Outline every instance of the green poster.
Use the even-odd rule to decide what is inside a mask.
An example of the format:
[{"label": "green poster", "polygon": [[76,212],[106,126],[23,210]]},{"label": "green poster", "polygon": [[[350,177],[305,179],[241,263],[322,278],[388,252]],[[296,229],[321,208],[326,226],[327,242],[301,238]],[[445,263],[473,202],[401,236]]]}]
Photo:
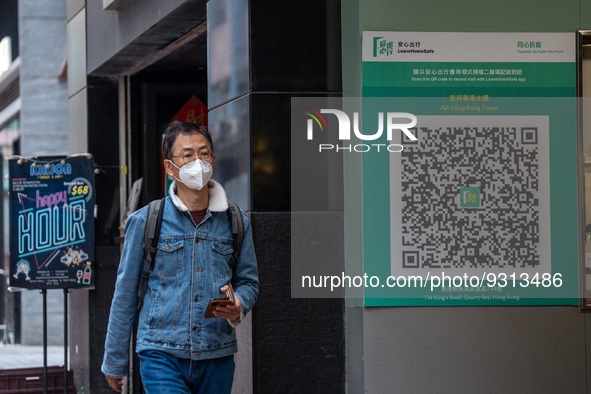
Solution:
[{"label": "green poster", "polygon": [[[363,271],[377,285],[364,287],[365,306],[427,305],[579,305],[579,273],[575,35],[568,33],[463,33],[363,32],[362,129],[368,135],[383,127],[389,130],[389,123],[372,114],[413,113],[418,121],[411,129],[414,139],[402,132],[386,135],[368,145],[362,157],[363,195]],[[393,144],[404,147],[397,152],[376,148]]]}]

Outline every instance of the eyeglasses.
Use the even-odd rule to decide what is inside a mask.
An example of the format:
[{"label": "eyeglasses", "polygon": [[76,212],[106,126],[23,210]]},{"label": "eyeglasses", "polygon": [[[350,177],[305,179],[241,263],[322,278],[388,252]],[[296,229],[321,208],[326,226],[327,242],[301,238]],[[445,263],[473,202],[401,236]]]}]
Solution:
[{"label": "eyeglasses", "polygon": [[209,163],[213,160],[213,155],[210,151],[204,150],[200,152],[197,155],[193,153],[186,153],[182,155],[178,156],[173,156],[171,157],[176,158],[180,157],[183,160],[184,164],[191,164],[195,162],[197,158],[198,158],[203,161]]}]

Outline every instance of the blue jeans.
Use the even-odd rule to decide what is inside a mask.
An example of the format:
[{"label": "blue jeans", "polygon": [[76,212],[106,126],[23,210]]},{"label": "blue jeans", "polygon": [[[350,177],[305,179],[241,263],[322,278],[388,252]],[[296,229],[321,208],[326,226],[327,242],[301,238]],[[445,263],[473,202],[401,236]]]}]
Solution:
[{"label": "blue jeans", "polygon": [[213,359],[201,360],[180,359],[163,352],[150,350],[139,353],[141,378],[146,394],[231,394],[235,364],[233,355]]}]

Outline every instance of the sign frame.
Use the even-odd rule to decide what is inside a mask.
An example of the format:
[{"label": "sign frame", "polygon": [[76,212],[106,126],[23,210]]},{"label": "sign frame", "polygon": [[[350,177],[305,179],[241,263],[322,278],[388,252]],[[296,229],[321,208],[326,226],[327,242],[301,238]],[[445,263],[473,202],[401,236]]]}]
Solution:
[{"label": "sign frame", "polygon": [[9,173],[9,221],[10,225],[9,242],[9,286],[11,290],[24,289],[94,289],[94,211],[95,207],[94,164],[91,154],[79,154],[71,156],[22,157],[14,156],[8,159]]}]

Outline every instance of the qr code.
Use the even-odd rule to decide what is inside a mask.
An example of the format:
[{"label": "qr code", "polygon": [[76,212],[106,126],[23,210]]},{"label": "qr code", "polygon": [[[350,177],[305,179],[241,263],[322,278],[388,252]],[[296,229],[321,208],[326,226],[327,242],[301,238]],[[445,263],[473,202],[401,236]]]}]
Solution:
[{"label": "qr code", "polygon": [[549,133],[548,118],[543,116],[419,116],[416,128],[411,130],[418,140],[402,139],[403,151],[391,161],[392,271],[396,273],[444,271],[451,274],[487,272],[526,272],[550,270],[549,197]]}]

